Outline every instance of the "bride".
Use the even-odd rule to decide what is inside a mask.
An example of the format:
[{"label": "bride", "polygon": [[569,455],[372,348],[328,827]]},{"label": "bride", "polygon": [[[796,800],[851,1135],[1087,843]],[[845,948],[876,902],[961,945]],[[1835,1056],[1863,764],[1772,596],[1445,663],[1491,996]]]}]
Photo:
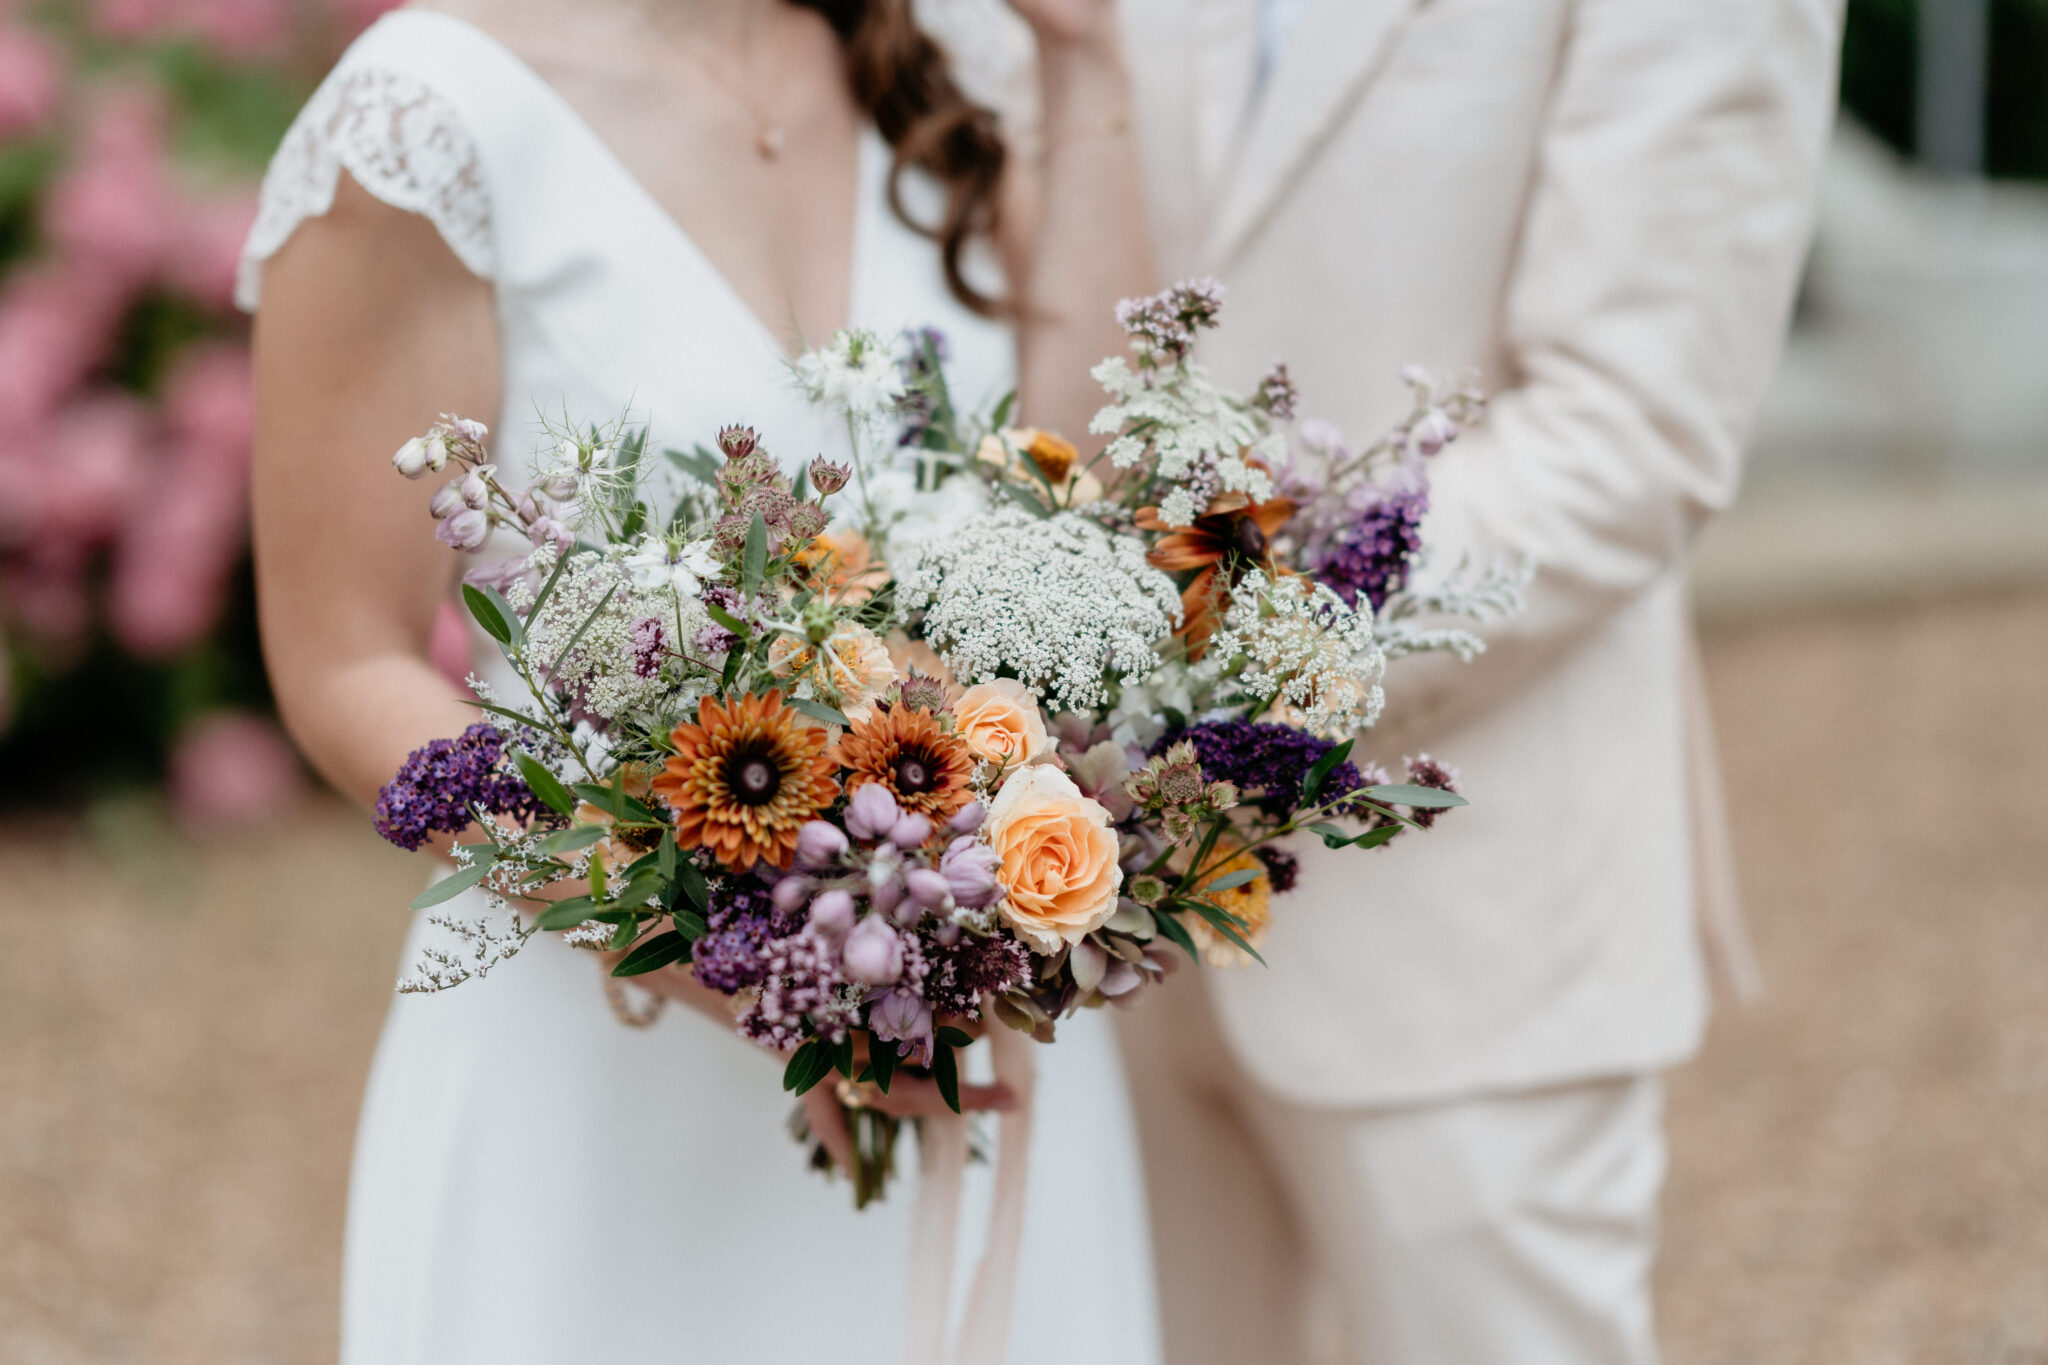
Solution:
[{"label": "bride", "polygon": [[[368,804],[411,750],[476,719],[429,661],[435,620],[466,563],[432,540],[426,486],[396,477],[387,455],[445,411],[492,420],[501,471],[518,476],[542,413],[586,424],[631,412],[658,448],[704,443],[724,423],[748,422],[791,468],[846,439],[794,394],[788,357],[844,326],[941,331],[962,402],[987,402],[1016,383],[1033,420],[1078,434],[1095,402],[1087,366],[1121,346],[1110,303],[1148,286],[1123,69],[1105,0],[1012,0],[1037,42],[1038,156],[1007,155],[993,115],[969,100],[902,0],[445,0],[388,15],[357,40],[280,147],[243,266],[243,303],[258,312],[255,535],[264,640],[282,713],[307,755],[339,789]],[[668,1361],[901,1361],[910,1188],[857,1215],[846,1186],[812,1177],[786,1135],[779,1060],[735,1036],[725,1002],[674,972],[672,1007],[643,1029],[624,1026],[593,958],[545,934],[483,984],[394,1000],[369,1083],[351,1178],[341,1352],[350,1365]],[[1070,1363],[1156,1359],[1151,1273],[1134,1143],[1109,1030],[1094,1016],[1071,1020],[1041,1061],[1012,1357]],[[844,1143],[837,1103],[822,1086],[805,1099],[811,1123],[831,1143]],[[907,1115],[935,1112],[936,1097],[900,1081],[886,1103]],[[978,1108],[1003,1108],[1014,1097],[990,1084],[968,1091]],[[414,924],[407,961],[439,931]]]}]

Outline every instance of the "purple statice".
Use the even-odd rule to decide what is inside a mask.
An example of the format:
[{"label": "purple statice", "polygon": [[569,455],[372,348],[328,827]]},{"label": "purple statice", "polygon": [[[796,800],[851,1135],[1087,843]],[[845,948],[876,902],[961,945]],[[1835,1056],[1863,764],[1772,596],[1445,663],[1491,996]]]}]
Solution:
[{"label": "purple statice", "polygon": [[1007,936],[978,936],[965,933],[956,926],[942,925],[923,936],[923,952],[928,967],[923,986],[924,998],[936,1014],[978,1018],[981,1000],[988,994],[1004,992],[1030,981],[1030,960],[1022,944]]},{"label": "purple statice", "polygon": [[633,655],[633,672],[641,679],[651,678],[659,671],[666,641],[661,619],[650,616],[640,620],[632,627],[629,640]]},{"label": "purple statice", "polygon": [[706,909],[707,932],[693,944],[693,970],[698,980],[708,987],[729,994],[759,984],[766,970],[765,959],[772,940],[795,931],[797,925],[777,913],[768,887],[750,877],[718,879],[711,887]]},{"label": "purple statice", "polygon": [[[1155,756],[1181,739],[1192,743],[1204,776],[1211,781],[1226,781],[1234,784],[1243,798],[1275,817],[1291,814],[1300,803],[1302,783],[1310,767],[1333,748],[1332,742],[1287,725],[1238,719],[1197,723],[1162,737],[1151,748]],[[1317,798],[1322,801],[1360,789],[1363,784],[1356,766],[1347,760],[1335,766],[1325,780]]]},{"label": "purple statice", "polygon": [[1299,872],[1299,860],[1295,855],[1270,845],[1265,845],[1255,849],[1254,854],[1265,867],[1272,890],[1278,893],[1285,893],[1292,890],[1298,882]]},{"label": "purple statice", "polygon": [[[1434,760],[1427,753],[1405,759],[1407,780],[1410,784],[1455,793],[1459,791],[1457,770]],[[1409,808],[1408,817],[1424,829],[1430,828],[1445,811],[1441,808]]]},{"label": "purple statice", "polygon": [[525,781],[504,767],[504,738],[491,724],[481,722],[467,728],[458,739],[438,739],[412,752],[394,778],[381,789],[375,810],[374,829],[387,840],[409,851],[422,847],[435,832],[458,834],[474,823],[474,809],[524,820],[538,816],[543,808]]},{"label": "purple statice", "polygon": [[1363,508],[1351,522],[1337,530],[1314,576],[1355,608],[1362,594],[1376,613],[1390,596],[1403,588],[1414,557],[1422,546],[1420,526],[1428,507],[1427,487],[1419,484],[1408,488],[1386,492]]}]

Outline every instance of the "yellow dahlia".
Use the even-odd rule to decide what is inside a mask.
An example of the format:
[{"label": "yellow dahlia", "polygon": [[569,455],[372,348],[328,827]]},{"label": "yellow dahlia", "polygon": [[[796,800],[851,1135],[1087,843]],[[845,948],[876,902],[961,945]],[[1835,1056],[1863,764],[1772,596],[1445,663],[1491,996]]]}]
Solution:
[{"label": "yellow dahlia", "polygon": [[678,844],[685,848],[704,847],[735,873],[762,861],[785,868],[790,864],[801,827],[835,799],[839,789],[832,760],[825,755],[828,735],[797,711],[783,706],[779,690],[760,696],[735,697],[727,704],[708,697],[699,704],[698,722],[677,724],[670,737],[675,750],[651,785],[673,810]]},{"label": "yellow dahlia", "polygon": [[[1257,870],[1260,876],[1239,886],[1209,894],[1207,898],[1243,923],[1238,932],[1255,948],[1261,948],[1271,921],[1271,885],[1263,863],[1252,853],[1242,851],[1204,878],[1212,882],[1239,871]],[[1207,964],[1216,968],[1251,964],[1252,958],[1197,913],[1183,914],[1182,922]]]},{"label": "yellow dahlia", "polygon": [[921,813],[940,823],[967,804],[972,797],[967,785],[975,763],[962,740],[944,732],[935,716],[929,711],[900,704],[886,709],[877,708],[866,720],[856,720],[838,746],[840,762],[850,770],[845,782],[849,792],[873,782],[889,790],[903,811]]}]

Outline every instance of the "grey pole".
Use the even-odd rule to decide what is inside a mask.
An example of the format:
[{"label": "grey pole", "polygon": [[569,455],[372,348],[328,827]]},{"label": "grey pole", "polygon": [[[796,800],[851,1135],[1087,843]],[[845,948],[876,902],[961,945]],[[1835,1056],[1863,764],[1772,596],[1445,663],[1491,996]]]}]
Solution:
[{"label": "grey pole", "polygon": [[1953,175],[1979,175],[1984,167],[1984,131],[1987,102],[1990,0],[1919,0],[1917,32],[1918,40],[1916,138],[1919,159],[1932,170]]}]

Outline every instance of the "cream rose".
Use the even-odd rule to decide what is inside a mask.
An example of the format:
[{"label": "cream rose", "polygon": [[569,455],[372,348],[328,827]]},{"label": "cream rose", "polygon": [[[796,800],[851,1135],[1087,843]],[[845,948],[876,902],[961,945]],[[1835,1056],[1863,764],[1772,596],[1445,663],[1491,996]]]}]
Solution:
[{"label": "cream rose", "polygon": [[1020,769],[1006,780],[989,808],[983,834],[1001,862],[996,875],[1006,893],[998,911],[1032,950],[1049,956],[1100,927],[1114,914],[1122,879],[1118,838],[1106,809],[1083,794],[1067,774],[1050,765]]},{"label": "cream rose", "polygon": [[957,733],[978,760],[1007,765],[1028,765],[1051,751],[1051,743],[1034,695],[1017,680],[998,679],[968,688],[953,705]]}]

